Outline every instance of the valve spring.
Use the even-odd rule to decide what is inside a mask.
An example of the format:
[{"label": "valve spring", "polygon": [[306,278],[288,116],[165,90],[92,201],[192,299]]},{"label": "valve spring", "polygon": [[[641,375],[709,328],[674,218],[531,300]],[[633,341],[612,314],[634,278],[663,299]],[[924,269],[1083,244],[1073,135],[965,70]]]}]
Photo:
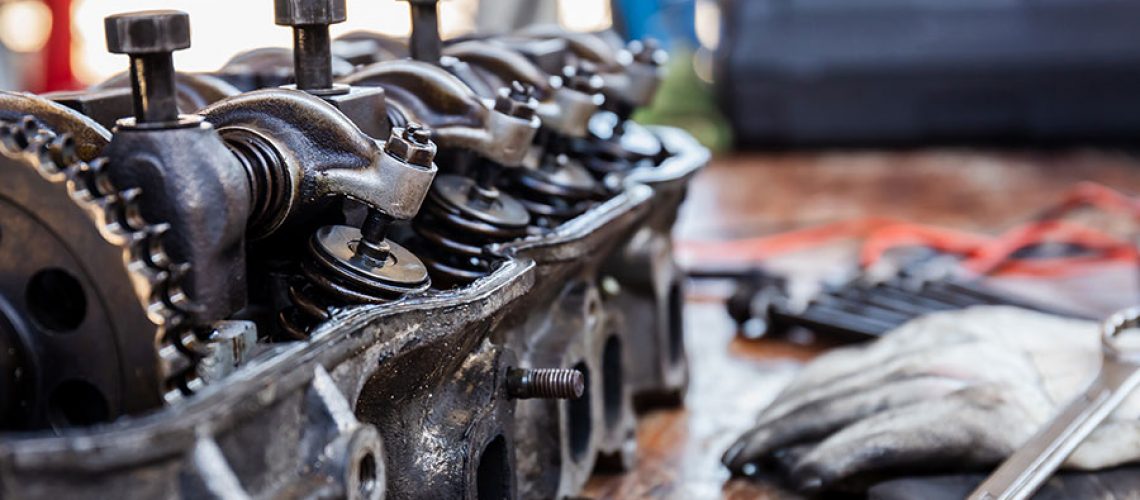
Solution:
[{"label": "valve spring", "polygon": [[408,124],[408,119],[401,111],[393,106],[388,106],[386,109],[386,115],[391,128],[407,128]]},{"label": "valve spring", "polygon": [[601,177],[613,173],[623,173],[633,169],[636,165],[636,159],[625,151],[621,149],[620,145],[613,141],[590,140],[578,142],[575,154],[582,162],[584,166],[596,176]]},{"label": "valve spring", "polygon": [[412,227],[421,240],[417,242],[417,253],[428,268],[433,281],[438,287],[447,288],[464,285],[491,273],[493,264],[483,253],[483,246],[492,243],[510,241],[527,235],[526,225],[505,227],[474,219],[449,206],[432,193],[424,202],[419,215],[413,221]]},{"label": "valve spring", "polygon": [[380,304],[396,300],[412,293],[426,291],[430,285],[428,275],[418,257],[384,237],[389,220],[378,211],[372,212],[359,229],[341,225],[321,227],[310,238],[306,256],[301,261],[299,275],[290,282],[287,291],[289,306],[279,314],[281,337],[290,340],[303,340],[309,338],[309,332],[320,323],[330,318],[333,308],[361,304]]},{"label": "valve spring", "polygon": [[241,129],[227,129],[221,133],[224,142],[243,167],[250,185],[253,197],[251,214],[248,225],[251,237],[258,237],[271,230],[275,214],[283,213],[282,206],[287,202],[290,186],[287,168],[278,150],[264,138],[252,132]]},{"label": "valve spring", "polygon": [[549,229],[557,226],[586,212],[599,198],[597,191],[561,183],[542,172],[536,172],[529,169],[518,169],[513,180],[504,188],[522,203],[531,215],[533,223],[537,226]]},{"label": "valve spring", "polygon": [[408,291],[392,290],[374,290],[366,293],[339,280],[320,262],[310,258],[305,260],[300,267],[300,276],[292,280],[287,289],[288,298],[290,305],[279,314],[278,323],[281,329],[283,340],[306,340],[314,327],[331,317],[332,308],[363,304],[380,304],[396,300],[405,295]]}]

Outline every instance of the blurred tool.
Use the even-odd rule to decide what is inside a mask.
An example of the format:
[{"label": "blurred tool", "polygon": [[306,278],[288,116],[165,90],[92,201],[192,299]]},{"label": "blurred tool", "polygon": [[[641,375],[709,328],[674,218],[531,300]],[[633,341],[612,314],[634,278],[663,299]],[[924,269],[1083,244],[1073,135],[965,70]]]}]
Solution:
[{"label": "blurred tool", "polygon": [[835,285],[826,285],[816,294],[805,301],[797,300],[789,290],[787,279],[758,269],[739,272],[692,271],[689,276],[696,278],[727,278],[736,280],[736,289],[725,305],[745,336],[753,338],[788,335],[796,326],[816,333],[843,340],[859,340],[879,336],[915,318],[933,312],[955,310],[981,305],[1010,305],[1057,314],[1072,316],[1022,299],[990,290],[980,284],[948,276],[930,278],[927,273],[905,270],[887,279],[877,279],[868,274],[862,274],[851,280]]},{"label": "blurred tool", "polygon": [[1140,351],[1127,345],[1118,338],[1123,332],[1140,326],[1140,308],[1129,308],[1108,318],[1102,325],[1101,340],[1103,359],[1101,368],[1091,385],[1065,407],[1033,437],[1004,462],[968,497],[972,500],[1023,500],[1034,494],[1076,449],[1140,384]]},{"label": "blurred tool", "polygon": [[[1122,238],[1085,224],[1062,219],[1082,207],[1133,224],[1140,214],[1137,201],[1108,187],[1088,182],[1076,185],[1061,201],[1041,211],[1033,220],[993,237],[884,218],[864,218],[736,242],[687,244],[683,246],[700,266],[689,271],[690,277],[701,279],[729,279],[737,286],[726,306],[745,336],[784,335],[797,326],[818,333],[850,340],[878,336],[924,313],[984,305],[1011,305],[1071,317],[1089,317],[1076,311],[1063,310],[990,289],[981,281],[988,276],[1055,277],[1079,271],[1087,266],[1112,262],[1135,263],[1139,257],[1132,237]],[[812,249],[842,238],[860,239],[858,276],[835,283],[820,283],[809,297],[792,293],[787,279],[754,263],[786,254]],[[738,264],[708,267],[718,261]]]}]

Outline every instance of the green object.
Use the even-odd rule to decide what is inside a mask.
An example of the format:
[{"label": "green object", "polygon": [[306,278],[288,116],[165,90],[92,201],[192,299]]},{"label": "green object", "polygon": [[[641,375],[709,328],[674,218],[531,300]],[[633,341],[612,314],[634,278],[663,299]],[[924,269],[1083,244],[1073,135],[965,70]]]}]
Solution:
[{"label": "green object", "polygon": [[716,152],[728,150],[731,145],[731,130],[727,122],[716,107],[710,84],[700,79],[694,69],[698,56],[691,49],[679,48],[672,55],[666,69],[666,76],[652,104],[639,110],[634,114],[633,119],[639,123],[675,126],[686,130],[705,146]]}]

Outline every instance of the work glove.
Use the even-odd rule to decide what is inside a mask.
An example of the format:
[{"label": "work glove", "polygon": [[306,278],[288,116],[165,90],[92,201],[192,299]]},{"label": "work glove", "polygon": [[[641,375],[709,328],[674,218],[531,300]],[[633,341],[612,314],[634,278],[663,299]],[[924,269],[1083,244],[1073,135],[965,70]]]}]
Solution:
[{"label": "work glove", "polygon": [[[805,491],[863,489],[870,481],[908,472],[945,472],[989,470],[1013,452],[1092,381],[1102,359],[1098,324],[1011,307],[987,306],[927,315],[895,329],[873,343],[833,350],[813,360],[759,416],[757,423],[728,449],[722,460],[734,473],[749,474],[770,464],[787,473],[793,484]],[[1068,458],[1065,468],[1095,470],[1140,459],[1140,397],[1133,395]]]}]

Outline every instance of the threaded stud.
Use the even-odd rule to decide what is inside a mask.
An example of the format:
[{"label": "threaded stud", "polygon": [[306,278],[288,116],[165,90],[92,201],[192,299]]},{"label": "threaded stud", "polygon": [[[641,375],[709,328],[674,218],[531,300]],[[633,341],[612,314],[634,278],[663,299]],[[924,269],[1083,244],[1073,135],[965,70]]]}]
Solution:
[{"label": "threaded stud", "polygon": [[518,399],[577,399],[583,395],[585,388],[585,378],[581,371],[574,369],[509,369],[507,376],[507,392],[510,397]]}]

